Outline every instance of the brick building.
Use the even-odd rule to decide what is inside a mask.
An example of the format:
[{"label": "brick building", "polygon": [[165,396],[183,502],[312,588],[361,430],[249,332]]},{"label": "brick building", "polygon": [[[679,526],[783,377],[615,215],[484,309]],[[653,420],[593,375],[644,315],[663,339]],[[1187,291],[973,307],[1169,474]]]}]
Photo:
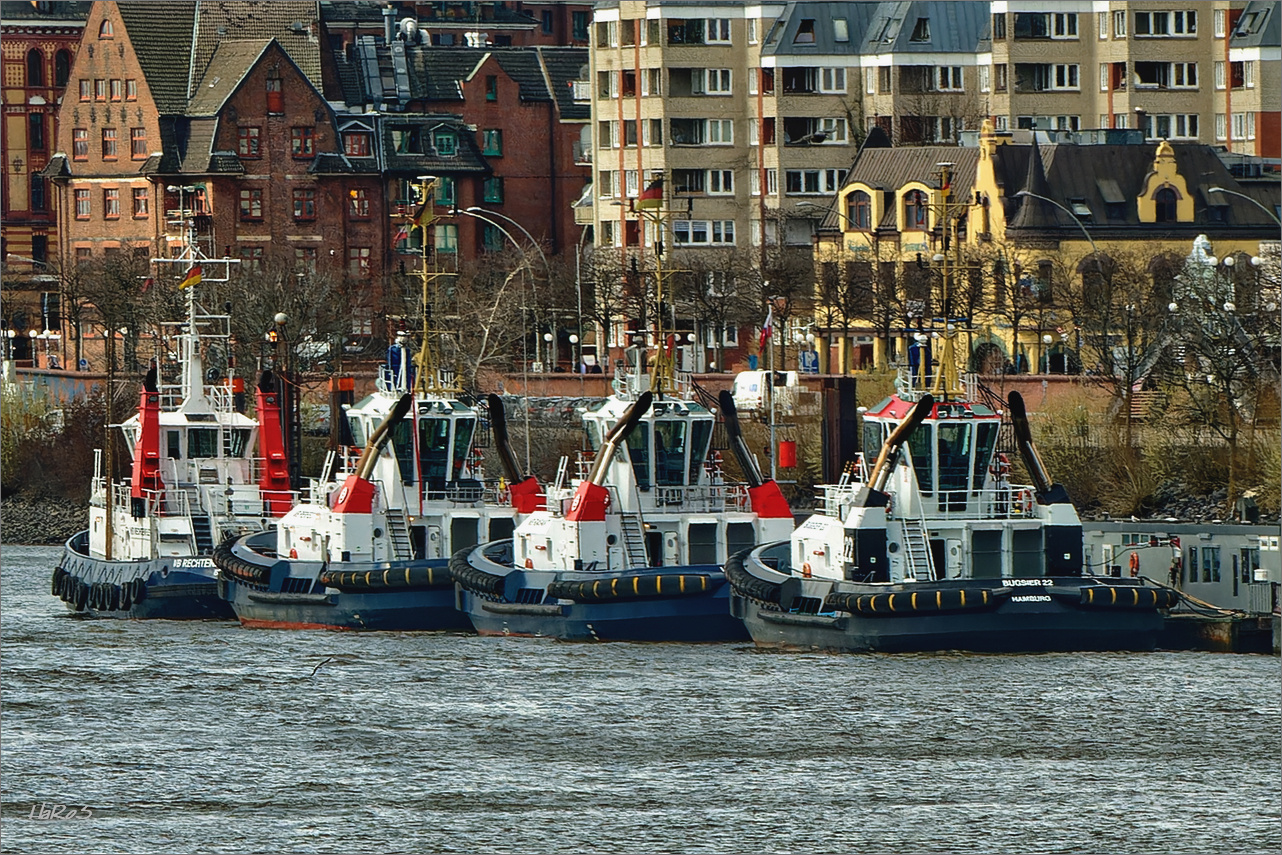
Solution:
[{"label": "brick building", "polygon": [[13,328],[14,356],[21,360],[30,359],[28,330],[59,329],[58,289],[51,286],[45,266],[56,249],[57,236],[53,202],[47,180],[41,174],[56,146],[58,105],[68,80],[90,3],[72,2],[37,2],[33,3],[5,3],[0,27],[4,120],[0,127],[0,189],[0,250],[6,289],[0,335]]}]

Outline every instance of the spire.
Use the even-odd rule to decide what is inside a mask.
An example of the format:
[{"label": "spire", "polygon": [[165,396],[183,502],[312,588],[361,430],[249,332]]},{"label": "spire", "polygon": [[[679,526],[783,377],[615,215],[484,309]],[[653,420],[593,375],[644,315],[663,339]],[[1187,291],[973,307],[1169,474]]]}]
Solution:
[{"label": "spire", "polygon": [[1010,223],[1011,227],[1019,229],[1051,229],[1059,227],[1059,219],[1054,205],[1036,196],[1049,197],[1050,188],[1046,178],[1035,129],[1033,133],[1032,149],[1029,156],[1028,168],[1022,189],[1037,195],[1021,197],[1018,213]]}]

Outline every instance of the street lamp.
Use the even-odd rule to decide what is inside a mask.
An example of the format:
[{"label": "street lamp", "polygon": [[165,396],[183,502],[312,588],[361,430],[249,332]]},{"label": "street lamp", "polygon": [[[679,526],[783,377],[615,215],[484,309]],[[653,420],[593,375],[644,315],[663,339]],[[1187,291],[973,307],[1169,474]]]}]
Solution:
[{"label": "street lamp", "polygon": [[1263,204],[1252,197],[1242,193],[1217,186],[1207,188],[1208,192],[1217,192],[1239,197],[1250,202],[1262,210],[1276,223],[1282,226],[1282,220],[1272,211]]},{"label": "street lamp", "polygon": [[1077,216],[1068,208],[1055,200],[1042,195],[1036,194],[1026,190],[1022,190],[1014,194],[1017,198],[1025,196],[1035,198],[1049,203],[1068,214],[1073,221],[1082,231],[1087,241],[1090,246],[1098,264],[1100,263],[1098,258],[1099,252],[1094,242],[1085,226]]},{"label": "street lamp", "polygon": [[[534,276],[530,268],[525,252],[509,231],[500,224],[479,212],[483,211],[488,214],[496,213],[475,206],[465,209],[457,209],[455,213],[466,215],[487,223],[500,231],[522,256],[524,269],[531,291],[535,289]],[[540,362],[539,338],[536,334],[534,361]],[[547,260],[540,248],[539,250],[550,277],[550,268],[547,264]],[[535,329],[538,329],[537,316],[537,309],[535,306]],[[523,319],[527,307],[523,305],[522,310]],[[538,249],[537,243],[533,245]],[[522,232],[528,233],[522,228]],[[525,336],[523,331],[523,340]]]},{"label": "street lamp", "polygon": [[559,354],[555,352],[552,344],[554,337],[551,332],[547,332],[542,335],[545,345],[545,349],[548,359],[548,365],[543,366],[546,374],[550,366],[554,371]]},{"label": "street lamp", "polygon": [[38,335],[37,331],[33,328],[28,331],[28,336],[30,340],[30,349],[33,367],[39,367],[38,358],[38,354],[35,342]]},{"label": "street lamp", "polygon": [[1053,341],[1053,338],[1048,332],[1042,336],[1043,350],[1043,356],[1045,363],[1045,373],[1049,375],[1050,373],[1050,347]]}]

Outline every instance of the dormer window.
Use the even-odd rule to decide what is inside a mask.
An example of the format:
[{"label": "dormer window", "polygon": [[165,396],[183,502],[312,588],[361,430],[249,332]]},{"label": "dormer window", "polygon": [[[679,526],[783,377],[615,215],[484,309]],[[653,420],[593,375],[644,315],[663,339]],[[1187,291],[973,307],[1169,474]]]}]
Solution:
[{"label": "dormer window", "polygon": [[438,155],[445,157],[454,157],[457,153],[457,137],[453,132],[437,131],[434,135],[434,144]]},{"label": "dormer window", "polygon": [[371,157],[371,135],[366,132],[345,132],[343,136],[345,154],[351,157]]},{"label": "dormer window", "polygon": [[904,195],[904,229],[909,230],[926,230],[928,226],[928,205],[926,195],[922,190],[912,190]]},{"label": "dormer window", "polygon": [[110,39],[114,38],[114,27],[110,19],[104,19],[100,26],[98,35],[99,39]]},{"label": "dormer window", "polygon": [[1081,219],[1092,219],[1092,211],[1083,198],[1070,199],[1070,207],[1074,215]]},{"label": "dormer window", "polygon": [[1177,222],[1177,193],[1169,187],[1165,187],[1154,193],[1155,211],[1155,222]]},{"label": "dormer window", "polygon": [[930,33],[929,18],[922,17],[917,19],[910,39],[911,42],[930,42]]},{"label": "dormer window", "polygon": [[871,200],[869,195],[862,191],[856,191],[848,196],[848,206],[847,210],[848,226],[849,230],[867,230],[871,228]]},{"label": "dormer window", "polygon": [[815,19],[800,19],[793,43],[802,44],[813,44],[815,41]]}]

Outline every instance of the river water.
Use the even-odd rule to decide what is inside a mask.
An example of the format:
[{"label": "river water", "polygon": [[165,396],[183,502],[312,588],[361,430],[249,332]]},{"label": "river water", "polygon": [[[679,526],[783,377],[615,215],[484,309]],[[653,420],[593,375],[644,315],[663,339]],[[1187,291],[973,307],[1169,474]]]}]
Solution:
[{"label": "river water", "polygon": [[1234,852],[1277,852],[1282,846],[1278,660],[1274,657],[1201,653],[851,656],[762,654],[745,645],[583,645],[524,639],[246,630],[233,623],[130,622],[73,618],[47,589],[58,549],[6,546],[0,554],[0,632],[3,642],[0,744],[0,848],[5,852]]}]

